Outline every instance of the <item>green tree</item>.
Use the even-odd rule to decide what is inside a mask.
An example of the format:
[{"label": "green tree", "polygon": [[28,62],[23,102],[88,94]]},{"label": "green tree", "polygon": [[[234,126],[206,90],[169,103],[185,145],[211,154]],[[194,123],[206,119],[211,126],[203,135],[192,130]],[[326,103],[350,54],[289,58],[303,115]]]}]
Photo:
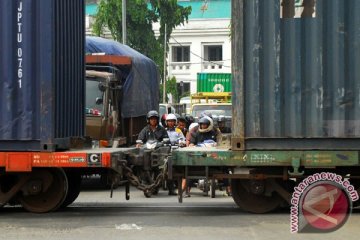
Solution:
[{"label": "green tree", "polygon": [[[171,93],[172,95],[173,101],[174,103],[178,102],[179,98],[179,94],[177,86],[177,82],[175,77],[174,77],[167,79],[166,84],[166,93]],[[161,102],[163,98],[163,84],[161,84],[160,87],[160,93],[159,91]],[[166,100],[168,103],[168,98],[166,95]]]},{"label": "green tree", "polygon": [[162,45],[164,41],[165,29],[165,24],[167,25],[166,28],[167,43],[168,43],[172,32],[175,27],[179,25],[183,24],[188,21],[188,17],[191,13],[192,10],[190,6],[185,8],[178,5],[177,0],[151,0],[149,1],[156,16],[158,17],[157,21],[160,20],[160,35],[159,40]]},{"label": "green tree", "polygon": [[[163,46],[165,31],[165,22],[167,25],[167,43],[174,28],[188,20],[188,17],[191,12],[191,7],[187,7],[185,8],[177,4],[177,0],[128,0],[126,17],[127,21],[127,45],[154,60],[159,67],[161,72],[163,73]],[[102,0],[99,5],[93,29],[93,32],[97,35],[101,35],[104,31],[105,27],[108,27],[114,39],[121,42],[122,40],[122,0]],[[156,22],[160,22],[160,35],[157,40],[151,25]]]}]

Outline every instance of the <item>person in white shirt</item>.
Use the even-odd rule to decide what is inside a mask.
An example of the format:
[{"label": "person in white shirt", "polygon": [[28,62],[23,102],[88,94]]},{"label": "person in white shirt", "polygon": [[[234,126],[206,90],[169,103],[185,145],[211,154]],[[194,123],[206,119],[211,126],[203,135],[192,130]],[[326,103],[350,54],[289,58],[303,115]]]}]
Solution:
[{"label": "person in white shirt", "polygon": [[182,132],[179,128],[176,127],[177,121],[175,114],[168,114],[168,115],[166,118],[166,122],[167,128],[166,128],[171,144],[181,144],[181,142],[184,142],[185,138]]}]

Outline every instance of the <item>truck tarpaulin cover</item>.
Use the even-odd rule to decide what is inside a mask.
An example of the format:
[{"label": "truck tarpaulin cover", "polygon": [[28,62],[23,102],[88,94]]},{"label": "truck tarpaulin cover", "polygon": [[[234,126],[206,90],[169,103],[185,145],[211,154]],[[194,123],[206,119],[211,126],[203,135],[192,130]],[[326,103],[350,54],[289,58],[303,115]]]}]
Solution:
[{"label": "truck tarpaulin cover", "polygon": [[159,83],[160,79],[158,70],[156,64],[149,58],[143,55],[130,47],[111,40],[105,39],[98,37],[86,37],[86,54],[99,53],[104,53],[107,55],[115,55],[132,57],[132,67],[129,74],[126,78],[126,80],[123,86],[122,113],[122,118],[136,117],[146,115],[149,110],[158,110],[159,98]]}]

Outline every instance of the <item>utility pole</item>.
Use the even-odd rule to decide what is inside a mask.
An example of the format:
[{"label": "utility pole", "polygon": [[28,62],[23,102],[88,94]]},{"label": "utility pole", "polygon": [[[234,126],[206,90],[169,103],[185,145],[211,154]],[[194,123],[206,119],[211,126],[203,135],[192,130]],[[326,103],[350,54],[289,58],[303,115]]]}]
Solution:
[{"label": "utility pole", "polygon": [[166,103],[166,64],[167,66],[166,62],[167,50],[166,50],[167,34],[167,26],[165,22],[165,26],[164,43],[164,63],[163,72],[164,70],[163,79],[163,103]]},{"label": "utility pole", "polygon": [[126,44],[126,37],[127,39],[126,30],[126,0],[122,0],[122,40],[123,40],[122,42],[125,46]]}]

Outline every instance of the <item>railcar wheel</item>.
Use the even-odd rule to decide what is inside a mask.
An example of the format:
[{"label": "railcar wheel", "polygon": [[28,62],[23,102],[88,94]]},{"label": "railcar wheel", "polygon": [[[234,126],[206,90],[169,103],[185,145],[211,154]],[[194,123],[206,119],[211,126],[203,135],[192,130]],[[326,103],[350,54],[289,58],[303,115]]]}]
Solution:
[{"label": "railcar wheel", "polygon": [[29,180],[25,184],[21,190],[22,194],[19,199],[23,207],[28,211],[35,213],[43,213],[47,212],[54,211],[59,208],[64,201],[66,197],[68,188],[68,183],[67,178],[65,172],[61,169],[34,169],[30,174]]},{"label": "railcar wheel", "polygon": [[273,211],[279,207],[283,200],[276,192],[272,192],[271,196],[267,196],[262,193],[267,190],[265,190],[266,186],[266,182],[264,180],[262,184],[253,184],[253,182],[249,180],[237,179],[233,179],[231,182],[232,192],[232,196],[235,202],[241,209],[254,213],[265,213]]},{"label": "railcar wheel", "polygon": [[64,201],[61,205],[61,208],[64,208],[71,204],[76,200],[80,193],[81,187],[81,183],[82,179],[80,174],[74,173],[69,173],[67,174],[66,174],[68,181],[68,191],[66,197]]}]

